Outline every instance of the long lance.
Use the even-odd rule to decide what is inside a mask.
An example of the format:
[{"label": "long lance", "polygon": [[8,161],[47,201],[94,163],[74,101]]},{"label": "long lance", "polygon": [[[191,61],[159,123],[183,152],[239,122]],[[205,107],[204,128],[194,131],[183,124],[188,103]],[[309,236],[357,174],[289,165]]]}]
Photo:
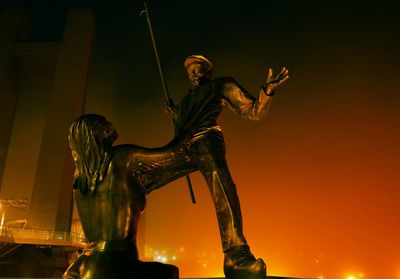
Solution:
[{"label": "long lance", "polygon": [[[152,43],[153,48],[157,63],[159,72],[161,79],[163,87],[164,94],[166,101],[166,105],[169,106],[171,105],[172,101],[169,94],[166,83],[160,59],[156,42],[154,33],[152,27],[151,21],[146,2],[144,2],[144,9],[140,14],[141,16],[145,14],[146,16],[148,26]],[[186,175],[186,180],[188,187],[192,203],[195,205],[196,201],[191,181],[189,175]],[[174,124],[175,126],[175,121]]]}]

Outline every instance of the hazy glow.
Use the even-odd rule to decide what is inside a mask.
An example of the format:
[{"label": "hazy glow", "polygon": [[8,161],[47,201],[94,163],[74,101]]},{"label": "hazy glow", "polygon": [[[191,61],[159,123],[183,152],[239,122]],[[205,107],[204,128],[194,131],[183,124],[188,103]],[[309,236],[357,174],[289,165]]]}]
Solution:
[{"label": "hazy glow", "polygon": [[[242,1],[232,1],[232,5],[217,1],[201,9],[183,1],[155,1],[153,6],[160,5],[153,16],[158,20],[157,31],[161,43],[167,81],[172,97],[177,103],[189,87],[182,64],[186,54],[203,53],[214,62],[216,76],[232,76],[253,95],[257,95],[268,67],[273,67],[275,72],[286,65],[292,75],[286,85],[277,91],[267,118],[259,122],[244,120],[225,109],[220,119],[226,142],[228,163],[240,197],[246,237],[255,255],[264,259],[270,275],[326,279],[393,278],[399,278],[400,236],[400,172],[400,112],[398,54],[399,44],[398,17],[390,5],[380,5],[377,13],[374,5],[347,2],[344,10],[340,2],[328,5],[295,1],[257,1],[267,3],[267,10],[254,1],[254,7]],[[141,10],[142,2],[130,1],[132,8],[123,10],[105,1],[90,1],[99,6],[93,10],[96,18],[96,39],[89,77],[85,112],[104,114],[116,127],[120,135],[117,144],[132,143],[149,147],[162,146],[171,140],[173,133],[172,121],[165,114],[162,90],[149,39],[142,19],[126,11]],[[223,275],[222,267],[223,257],[214,207],[204,180],[198,172],[191,176],[198,204],[191,205],[184,178],[149,194],[144,238],[146,245],[144,259],[172,262],[178,266],[182,277],[217,277]],[[35,167],[12,168],[24,184],[34,178]],[[43,120],[47,111],[39,105],[32,107]],[[27,147],[25,137],[21,137],[21,147]],[[28,109],[24,119],[33,118]],[[15,163],[23,162],[22,158],[15,157]],[[26,125],[37,134],[39,129]],[[46,9],[34,9],[48,15]],[[31,167],[36,157],[31,155]],[[392,10],[386,16],[384,9]]]},{"label": "hazy glow", "polygon": [[2,203],[0,203],[0,214],[1,218],[0,222],[0,226],[4,226],[5,216],[5,210],[2,208],[4,207]]},{"label": "hazy glow", "polygon": [[362,279],[364,278],[364,274],[363,273],[359,273],[355,275],[353,274],[347,275],[345,279]]}]

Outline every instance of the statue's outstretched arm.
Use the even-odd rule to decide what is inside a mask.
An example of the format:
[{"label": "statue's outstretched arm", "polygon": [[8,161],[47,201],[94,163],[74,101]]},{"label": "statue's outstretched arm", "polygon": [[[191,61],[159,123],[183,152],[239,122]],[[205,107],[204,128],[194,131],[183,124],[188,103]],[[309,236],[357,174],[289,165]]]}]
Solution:
[{"label": "statue's outstretched arm", "polygon": [[245,90],[237,81],[231,78],[221,78],[222,86],[222,96],[224,101],[230,109],[242,117],[252,120],[261,120],[266,116],[271,102],[272,97],[275,93],[275,89],[285,82],[288,78],[288,70],[284,67],[276,77],[273,77],[272,69],[270,68],[267,75],[267,81],[261,88],[257,99]]}]

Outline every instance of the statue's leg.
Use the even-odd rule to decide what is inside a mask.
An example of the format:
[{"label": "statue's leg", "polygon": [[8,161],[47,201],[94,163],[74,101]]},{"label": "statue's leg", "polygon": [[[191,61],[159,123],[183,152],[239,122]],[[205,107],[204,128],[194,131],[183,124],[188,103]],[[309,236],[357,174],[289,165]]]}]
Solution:
[{"label": "statue's leg", "polygon": [[140,154],[138,165],[134,172],[143,188],[147,194],[179,178],[198,170],[197,166],[191,158],[190,149],[191,144],[189,140],[185,142],[181,142],[175,141],[161,148],[147,149],[145,154]]},{"label": "statue's leg", "polygon": [[225,157],[225,149],[222,134],[218,133],[210,133],[204,138],[197,142],[193,147],[193,157],[206,180],[214,203],[217,215],[222,244],[225,256],[224,261],[224,271],[227,279],[251,278],[264,279],[266,272],[265,264],[262,259],[256,259],[251,253],[246,240],[243,234],[241,208],[235,185],[229,171]]}]

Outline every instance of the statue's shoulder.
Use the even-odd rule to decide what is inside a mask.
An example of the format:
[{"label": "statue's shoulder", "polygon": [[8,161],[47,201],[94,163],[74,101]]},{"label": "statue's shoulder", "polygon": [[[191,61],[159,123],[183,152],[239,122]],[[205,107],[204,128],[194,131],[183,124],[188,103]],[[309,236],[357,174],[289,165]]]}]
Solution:
[{"label": "statue's shoulder", "polygon": [[140,147],[132,144],[124,144],[120,145],[117,145],[113,147],[112,157],[114,162],[119,162],[117,163],[125,164],[133,158],[134,158],[136,153],[140,152]]},{"label": "statue's shoulder", "polygon": [[219,77],[213,80],[214,83],[218,86],[230,86],[236,84],[237,84],[237,82],[234,78],[227,76],[222,76],[224,77]]},{"label": "statue's shoulder", "polygon": [[216,91],[217,91],[224,95],[226,93],[224,92],[229,92],[234,88],[238,87],[238,83],[237,82],[234,78],[227,76],[223,77],[222,77],[215,79],[215,85]]}]

